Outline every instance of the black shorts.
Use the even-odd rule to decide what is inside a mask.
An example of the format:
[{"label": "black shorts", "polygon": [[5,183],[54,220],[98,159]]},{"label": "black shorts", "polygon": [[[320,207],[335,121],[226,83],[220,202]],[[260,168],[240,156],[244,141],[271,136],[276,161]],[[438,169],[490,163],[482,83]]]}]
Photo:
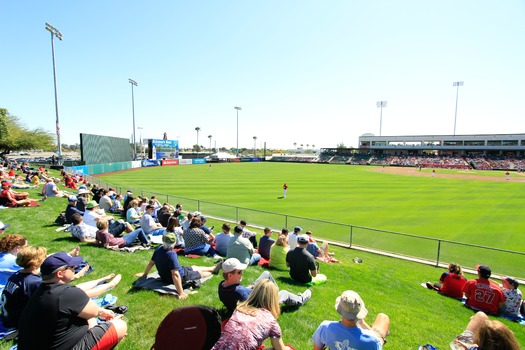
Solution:
[{"label": "black shorts", "polygon": [[198,271],[194,271],[192,268],[192,267],[183,266],[184,274],[184,276],[182,277],[182,281],[183,285],[186,281],[196,280],[199,280],[201,277],[200,273]]},{"label": "black shorts", "polygon": [[71,350],[90,350],[94,348],[97,344],[103,348],[111,348],[118,343],[118,336],[116,332],[115,327],[112,327],[112,323],[108,322],[106,323],[102,323],[88,330],[86,334]]},{"label": "black shorts", "polygon": [[115,222],[110,225],[109,224],[108,231],[109,233],[115,236],[117,236],[121,234],[126,230],[126,226],[125,224],[121,222],[115,221]]}]

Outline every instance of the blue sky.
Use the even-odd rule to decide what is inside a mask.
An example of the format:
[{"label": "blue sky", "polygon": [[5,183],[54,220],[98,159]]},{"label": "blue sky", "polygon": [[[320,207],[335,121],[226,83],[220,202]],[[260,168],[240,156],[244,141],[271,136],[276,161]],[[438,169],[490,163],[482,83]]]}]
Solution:
[{"label": "blue sky", "polygon": [[347,0],[185,1],[28,1],[1,1],[0,41],[3,51],[0,57],[0,107],[6,108],[30,128],[41,127],[54,133],[55,113],[50,33],[44,29],[46,21],[63,32],[63,41],[55,40],[62,143],[78,143],[80,132],[130,138],[133,131],[130,77],[139,83],[135,90],[135,111],[137,138],[161,138],[165,131],[170,139],[179,139],[181,147],[191,147],[196,141],[195,127],[200,127],[199,144],[209,147],[208,135],[212,135],[212,146],[236,147],[236,106],[243,107],[239,114],[239,147],[253,147],[253,136],[257,136],[257,147],[293,148],[293,143],[331,148],[342,142],[347,146],[358,146],[358,136],[367,133],[379,134],[379,111],[375,102],[385,99],[389,103],[383,111],[382,135],[453,134],[456,96],[453,81],[465,81],[459,92],[456,134],[525,132],[525,118],[522,102],[525,91],[525,4],[522,0],[362,1]]}]

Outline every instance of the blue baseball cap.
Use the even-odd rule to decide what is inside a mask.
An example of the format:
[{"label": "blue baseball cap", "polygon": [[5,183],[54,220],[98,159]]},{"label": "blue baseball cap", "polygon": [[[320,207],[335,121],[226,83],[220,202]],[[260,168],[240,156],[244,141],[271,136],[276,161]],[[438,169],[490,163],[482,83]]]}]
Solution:
[{"label": "blue baseball cap", "polygon": [[79,256],[74,257],[64,252],[58,252],[47,257],[42,264],[40,269],[43,276],[52,274],[58,269],[62,267],[72,266],[76,266],[83,262],[83,258]]}]

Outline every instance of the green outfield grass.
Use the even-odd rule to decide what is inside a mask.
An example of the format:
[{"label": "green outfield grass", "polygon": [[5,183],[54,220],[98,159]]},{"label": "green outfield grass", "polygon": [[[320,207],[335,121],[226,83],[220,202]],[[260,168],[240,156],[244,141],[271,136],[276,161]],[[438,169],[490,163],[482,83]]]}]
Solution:
[{"label": "green outfield grass", "polygon": [[[317,164],[269,163],[233,163],[213,164],[211,171],[207,165],[144,168],[137,170],[100,176],[105,181],[121,186],[242,207],[298,216],[380,229],[518,251],[525,252],[525,240],[519,239],[525,228],[521,205],[525,196],[525,183],[483,181],[398,175],[379,171],[373,167]],[[289,187],[287,199],[282,199],[282,186],[285,181]],[[476,175],[504,176],[499,172],[486,172],[476,171]],[[439,173],[465,173],[458,170],[439,170]],[[346,227],[336,239],[349,236]],[[324,237],[337,234],[329,232],[315,232]],[[431,172],[428,168],[422,172]],[[292,221],[289,226],[296,225]]]},{"label": "green outfield grass", "polygon": [[[473,312],[453,299],[441,296],[419,285],[426,281],[437,281],[443,269],[339,247],[330,247],[341,264],[321,264],[321,272],[327,275],[329,281],[324,285],[311,287],[312,299],[304,306],[295,310],[284,310],[278,321],[283,331],[283,340],[299,350],[313,349],[311,336],[322,320],[338,320],[338,315],[334,308],[335,299],[343,290],[352,289],[358,291],[365,301],[369,312],[368,321],[372,322],[379,311],[388,314],[391,319],[391,334],[384,349],[417,349],[418,345],[429,343],[446,350],[450,341],[463,330]],[[162,319],[174,308],[188,305],[201,304],[213,306],[221,310],[222,306],[217,297],[217,287],[221,276],[215,276],[187,299],[181,301],[173,297],[163,297],[153,292],[132,290],[133,273],[142,272],[151,257],[152,251],[141,251],[134,253],[121,253],[81,243],[81,255],[95,267],[94,271],[84,279],[100,278],[110,273],[122,273],[122,282],[109,293],[118,297],[117,305],[128,305],[129,311],[125,317],[128,327],[128,337],[116,348],[133,350],[151,348],[156,330]],[[77,244],[66,232],[55,232],[54,219],[67,204],[65,199],[50,198],[38,207],[0,210],[0,221],[12,224],[5,233],[18,233],[27,237],[30,245],[47,246],[48,252],[69,251]],[[191,171],[192,166],[182,169],[170,168],[166,174],[157,174],[153,181],[144,179],[132,187],[145,188],[160,182],[160,178],[179,178],[181,182],[194,181],[197,176],[209,176],[205,174],[184,175],[176,170]],[[294,292],[303,292],[305,287],[294,284],[285,271],[271,271],[281,288]],[[499,318],[515,333],[521,345],[525,346],[524,326]],[[211,258],[191,259],[180,257],[182,265],[201,265],[208,266],[214,263]],[[260,164],[260,168],[248,167],[239,164],[239,169],[224,166],[224,172],[245,171],[257,169],[271,170],[273,164]],[[264,270],[260,267],[250,267],[244,274],[245,284],[250,283]],[[118,174],[130,182],[130,175],[152,174],[162,169],[148,169]],[[292,207],[299,211],[303,207],[322,208],[323,201],[314,201],[306,205],[298,202]],[[272,190],[272,201],[280,195],[280,180],[275,180],[277,188]],[[310,167],[293,167],[293,174],[300,174]],[[0,350],[9,349],[13,342],[0,342]],[[210,225],[220,226],[222,221],[210,219]],[[351,261],[356,257],[362,258],[363,264],[356,264]],[[39,198],[36,190],[31,190],[31,198]],[[203,167],[193,167],[201,172],[210,171]],[[228,200],[228,192],[223,192],[224,202]],[[220,166],[214,166],[213,171],[220,172]],[[293,181],[285,180],[294,184],[294,192],[298,184]],[[287,201],[292,198],[292,187]],[[311,169],[323,170],[312,165]],[[341,171],[337,165],[333,171]],[[253,192],[245,192],[248,197]],[[173,191],[177,193],[174,182]]]}]

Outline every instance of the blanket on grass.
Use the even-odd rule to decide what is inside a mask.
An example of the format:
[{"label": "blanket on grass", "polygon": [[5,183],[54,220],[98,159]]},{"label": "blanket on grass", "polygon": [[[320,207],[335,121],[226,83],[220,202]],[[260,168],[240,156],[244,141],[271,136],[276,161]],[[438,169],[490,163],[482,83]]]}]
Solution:
[{"label": "blanket on grass", "polygon": [[[136,280],[133,284],[133,288],[144,289],[149,289],[161,294],[174,295],[178,295],[175,286],[172,284],[166,285],[160,278],[158,272],[153,272],[155,273],[150,273],[147,277],[143,277]],[[214,276],[210,276],[208,277],[200,279],[201,284],[207,281]],[[188,294],[192,292],[192,289],[184,289],[184,293]]]}]

